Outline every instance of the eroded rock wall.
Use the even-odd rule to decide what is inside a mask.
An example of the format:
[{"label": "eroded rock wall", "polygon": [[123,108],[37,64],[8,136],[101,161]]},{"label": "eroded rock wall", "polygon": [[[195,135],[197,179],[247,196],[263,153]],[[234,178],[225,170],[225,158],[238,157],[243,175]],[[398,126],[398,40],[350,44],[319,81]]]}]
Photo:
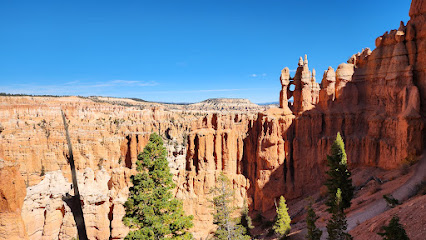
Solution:
[{"label": "eroded rock wall", "polygon": [[0,155],[0,239],[3,240],[11,239],[9,240],[28,239],[28,238],[23,219],[22,220],[21,212],[26,192],[24,181],[20,174],[17,166],[13,163],[5,161]]},{"label": "eroded rock wall", "polygon": [[244,140],[246,137],[248,129],[248,124],[253,117],[240,114],[210,114],[200,119],[192,124],[192,130],[188,136],[188,143],[185,168],[178,173],[176,195],[179,198],[184,199],[184,207],[186,213],[194,215],[197,223],[194,229],[194,235],[196,238],[205,237],[214,230],[212,212],[213,208],[211,202],[214,196],[210,193],[210,189],[215,186],[216,180],[222,171],[226,174],[231,182],[235,195],[235,203],[237,207],[243,207],[244,202],[247,197],[247,190],[250,186],[249,180],[243,175],[243,168]]},{"label": "eroded rock wall", "polygon": [[22,97],[0,97],[0,121],[2,125],[0,135],[0,161],[7,163],[0,171],[2,192],[6,194],[1,213],[0,237],[11,239],[16,235],[22,237],[27,236],[31,239],[73,239],[77,233],[72,213],[62,197],[72,193],[70,168],[66,156],[68,151],[61,116],[61,108],[65,112],[68,120],[83,207],[89,239],[123,239],[129,230],[122,224],[121,219],[125,214],[123,204],[127,198],[127,194],[130,184],[129,177],[135,173],[135,164],[138,154],[146,144],[151,132],[157,132],[164,137],[168,152],[171,170],[175,173],[184,166],[186,159],[186,152],[184,144],[192,122],[205,113],[199,113],[200,116],[182,111],[168,111],[161,107],[143,108],[136,106],[123,106],[74,97],[64,98]]}]

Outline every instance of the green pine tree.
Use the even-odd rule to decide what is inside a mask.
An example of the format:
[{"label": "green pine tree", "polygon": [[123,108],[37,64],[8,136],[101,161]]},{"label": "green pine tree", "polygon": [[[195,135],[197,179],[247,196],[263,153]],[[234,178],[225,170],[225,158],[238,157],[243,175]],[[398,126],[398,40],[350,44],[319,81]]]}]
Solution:
[{"label": "green pine tree", "polygon": [[326,209],[331,213],[333,213],[336,206],[336,197],[337,189],[341,188],[342,194],[342,200],[340,205],[339,203],[340,211],[349,208],[354,194],[354,189],[351,178],[351,174],[347,167],[347,158],[344,147],[344,142],[339,132],[331,148],[331,155],[327,155],[328,166],[329,170],[326,172],[328,176],[325,184],[328,190],[328,198],[325,204],[330,208]]},{"label": "green pine tree", "polygon": [[217,226],[217,229],[215,233],[215,239],[224,240],[251,240],[250,236],[246,234],[247,232],[243,225],[239,224],[236,220],[231,217],[233,211],[232,202],[234,195],[234,191],[230,188],[230,184],[228,179],[222,171],[218,179],[217,186],[214,187],[211,192],[214,194],[213,202],[214,206],[214,215],[213,213],[214,222]]},{"label": "green pine tree", "polygon": [[242,226],[245,231],[244,234],[247,235],[251,236],[250,230],[254,228],[254,227],[252,224],[252,220],[250,216],[249,215],[249,210],[246,201],[244,201],[244,206],[241,212],[241,216],[236,224]]},{"label": "green pine tree", "polygon": [[333,208],[334,212],[332,213],[332,217],[327,224],[326,229],[327,227],[328,236],[327,240],[351,240],[353,239],[351,235],[345,232],[347,229],[346,215],[340,206],[342,203],[342,191],[339,189],[337,189],[336,198],[335,208]]},{"label": "green pine tree", "polygon": [[277,212],[277,217],[275,223],[273,227],[274,232],[280,236],[281,238],[285,238],[290,232],[291,228],[290,223],[291,223],[291,219],[289,214],[288,211],[285,198],[281,195],[279,202],[279,204],[276,210]]},{"label": "green pine tree", "polygon": [[307,215],[306,219],[308,234],[307,232],[306,238],[309,240],[320,240],[322,233],[322,231],[321,230],[317,228],[315,223],[318,218],[312,206],[312,201],[310,201],[307,207]]},{"label": "green pine tree", "polygon": [[123,219],[124,224],[130,227],[131,230],[125,239],[174,239],[178,240],[188,239],[192,239],[192,234],[187,231],[193,226],[192,220],[194,216],[185,216],[183,209],[182,202],[174,198],[171,191],[175,186],[172,179],[167,159],[167,153],[160,136],[153,132],[150,138],[142,153],[138,154],[137,169],[138,173],[130,177],[134,187],[130,187],[129,197],[125,204],[126,213]]},{"label": "green pine tree", "polygon": [[388,226],[382,226],[382,230],[385,231],[381,233],[377,233],[383,237],[383,240],[409,240],[409,239],[404,228],[403,227],[399,222],[399,217],[395,215],[394,215],[390,222]]}]

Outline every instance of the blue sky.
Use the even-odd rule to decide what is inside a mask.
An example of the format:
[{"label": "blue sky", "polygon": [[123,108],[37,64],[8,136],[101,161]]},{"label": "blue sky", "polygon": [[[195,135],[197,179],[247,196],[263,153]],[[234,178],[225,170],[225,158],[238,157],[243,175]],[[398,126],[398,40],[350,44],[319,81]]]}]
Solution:
[{"label": "blue sky", "polygon": [[282,67],[297,68],[298,57],[308,53],[309,66],[317,70],[317,81],[321,81],[323,71],[330,66],[336,68],[339,63],[344,62],[353,54],[368,46],[373,50],[375,39],[386,31],[398,28],[401,20],[407,23],[410,1],[367,0],[303,1],[270,0],[256,1],[245,0],[147,1],[26,1],[0,0],[0,92],[38,94],[132,97],[153,101],[172,102],[195,102],[214,97],[247,98],[256,103],[277,101],[280,88],[279,77]]}]

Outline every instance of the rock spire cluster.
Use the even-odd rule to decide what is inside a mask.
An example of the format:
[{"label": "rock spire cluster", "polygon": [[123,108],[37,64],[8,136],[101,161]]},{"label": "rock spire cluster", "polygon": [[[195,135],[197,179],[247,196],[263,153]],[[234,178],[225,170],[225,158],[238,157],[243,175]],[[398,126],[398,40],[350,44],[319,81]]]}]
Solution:
[{"label": "rock spire cluster", "polygon": [[[318,103],[319,99],[320,86],[316,81],[316,73],[315,69],[309,70],[308,63],[308,59],[306,53],[303,60],[301,56],[299,59],[298,66],[295,75],[293,78],[290,76],[290,72],[288,68],[284,68],[281,72],[281,77],[280,77],[282,88],[280,95],[280,108],[287,109],[291,109],[296,115],[305,111],[311,109]],[[289,106],[288,101],[293,96],[293,105]],[[292,92],[289,88],[290,85],[294,85],[294,89]]]}]

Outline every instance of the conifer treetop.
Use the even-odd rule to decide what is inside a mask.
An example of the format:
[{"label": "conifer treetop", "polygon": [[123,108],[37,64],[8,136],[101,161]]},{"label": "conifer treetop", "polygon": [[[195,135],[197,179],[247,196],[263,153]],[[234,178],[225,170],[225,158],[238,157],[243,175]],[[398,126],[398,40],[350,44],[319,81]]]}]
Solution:
[{"label": "conifer treetop", "polygon": [[331,148],[331,155],[334,156],[339,156],[341,159],[341,164],[347,164],[347,155],[346,155],[344,142],[341,136],[340,132],[338,132],[335,140]]},{"label": "conifer treetop", "polygon": [[129,188],[129,197],[125,203],[126,213],[123,219],[124,224],[130,227],[130,231],[125,239],[151,240],[152,239],[172,239],[177,240],[192,239],[192,234],[188,231],[193,225],[192,220],[194,216],[185,216],[182,202],[174,197],[171,191],[175,186],[172,179],[172,175],[168,166],[167,153],[160,136],[154,133],[150,135],[150,139],[142,152],[138,156],[137,167],[138,173],[132,176],[131,179],[133,186]]},{"label": "conifer treetop", "polygon": [[284,196],[281,196],[279,201],[279,205],[277,207],[277,216],[273,229],[276,233],[282,237],[284,237],[288,234],[290,233],[291,227],[290,225],[291,221],[290,214],[289,216],[288,210]]}]

